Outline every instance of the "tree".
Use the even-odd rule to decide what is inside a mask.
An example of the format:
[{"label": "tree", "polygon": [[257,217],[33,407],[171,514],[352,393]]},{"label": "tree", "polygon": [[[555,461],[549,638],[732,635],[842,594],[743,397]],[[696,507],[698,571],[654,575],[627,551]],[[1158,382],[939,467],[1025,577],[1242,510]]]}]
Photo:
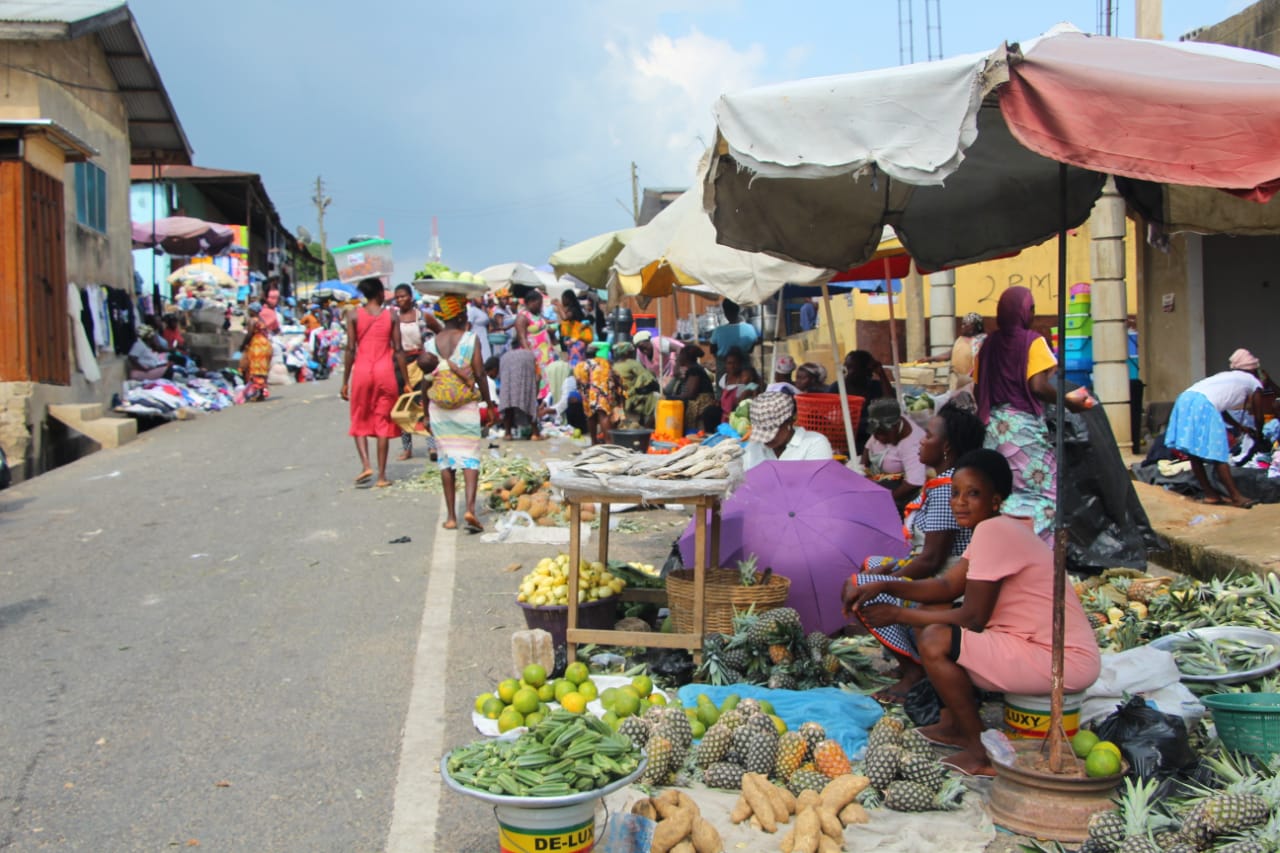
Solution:
[{"label": "tree", "polygon": [[308,259],[299,259],[299,266],[306,268],[308,274],[318,281],[330,280],[338,277],[336,262],[332,253],[327,249],[323,249],[317,241],[312,241],[307,248],[313,257],[320,258],[322,250],[325,261],[325,267],[323,274],[319,274],[319,264],[313,262]]}]

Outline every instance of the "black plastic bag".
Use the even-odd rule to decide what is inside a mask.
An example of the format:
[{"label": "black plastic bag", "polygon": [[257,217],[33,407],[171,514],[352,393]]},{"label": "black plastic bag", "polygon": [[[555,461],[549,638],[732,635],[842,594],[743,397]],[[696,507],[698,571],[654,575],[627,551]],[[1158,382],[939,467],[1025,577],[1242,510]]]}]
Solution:
[{"label": "black plastic bag", "polygon": [[929,680],[925,678],[915,683],[909,690],[903,701],[904,711],[916,726],[933,725],[939,721],[942,704],[939,696]]},{"label": "black plastic bag", "polygon": [[1141,697],[1133,697],[1093,729],[1099,738],[1116,744],[1130,764],[1130,773],[1143,780],[1168,777],[1195,763],[1197,758],[1189,743],[1185,722],[1179,717],[1163,713],[1147,705]]},{"label": "black plastic bag", "polygon": [[650,670],[653,675],[663,678],[666,683],[671,683],[678,687],[683,686],[692,682],[695,668],[692,657],[686,650],[671,650],[651,649],[649,653]]},{"label": "black plastic bag", "polygon": [[679,540],[675,540],[661,570],[661,577],[666,578],[671,572],[681,570],[685,568],[679,546]]}]

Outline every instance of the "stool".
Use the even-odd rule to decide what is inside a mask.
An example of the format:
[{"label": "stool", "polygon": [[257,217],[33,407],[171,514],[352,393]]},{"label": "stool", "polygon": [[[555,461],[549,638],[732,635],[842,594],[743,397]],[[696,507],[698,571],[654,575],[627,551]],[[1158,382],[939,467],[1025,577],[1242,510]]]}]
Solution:
[{"label": "stool", "polygon": [[[1026,695],[1005,693],[1004,698],[1004,719],[1006,727],[1016,737],[1045,739],[1049,731],[1051,699],[1049,695]],[[1085,693],[1072,693],[1063,695],[1063,727],[1068,738],[1074,736],[1079,729],[1081,704]]]}]

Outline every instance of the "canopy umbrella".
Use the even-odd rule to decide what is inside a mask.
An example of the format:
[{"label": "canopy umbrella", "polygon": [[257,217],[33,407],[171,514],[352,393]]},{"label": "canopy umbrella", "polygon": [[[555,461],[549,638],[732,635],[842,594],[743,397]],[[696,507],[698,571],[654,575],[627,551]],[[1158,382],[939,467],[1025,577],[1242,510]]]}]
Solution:
[{"label": "canopy umbrella", "polygon": [[232,247],[235,240],[235,231],[230,226],[208,222],[192,217],[175,216],[159,219],[153,222],[132,222],[133,249],[158,248],[171,255],[184,256],[216,256]]},{"label": "canopy umbrella", "polygon": [[[917,263],[935,269],[997,256],[1058,235],[1058,328],[1065,327],[1066,231],[1086,220],[1110,173],[1124,195],[1170,186],[1213,187],[1265,202],[1280,188],[1280,151],[1272,143],[1280,129],[1280,58],[1219,45],[1177,44],[1092,36],[1064,26],[1033,42],[927,64],[785,84],[722,97],[715,107],[718,156],[704,173],[704,199],[721,243],[803,262],[843,268],[868,261],[886,224],[892,225]],[[1055,569],[1050,767],[1062,769],[1065,736],[1062,731],[1065,566],[1064,493],[1060,488]],[[1059,362],[1056,436],[1059,470],[1063,463],[1064,366]]]},{"label": "canopy umbrella", "polygon": [[209,263],[197,263],[186,265],[172,273],[167,280],[172,285],[203,285],[235,289],[238,283],[226,272],[216,265]]},{"label": "canopy umbrella", "polygon": [[606,287],[611,265],[637,228],[629,228],[600,234],[559,250],[550,256],[549,262],[558,276],[571,275],[595,289]]},{"label": "canopy umbrella", "polygon": [[[787,604],[797,610],[806,631],[836,632],[846,624],[838,591],[846,578],[870,556],[906,557],[908,550],[891,492],[833,460],[819,461],[766,461],[747,471],[743,485],[723,504],[720,550],[722,565],[730,566],[755,554],[760,570],[768,568],[792,580]],[[683,561],[689,566],[695,560],[693,522],[678,541]]]},{"label": "canopy umbrella", "polygon": [[527,264],[518,262],[493,265],[482,270],[476,275],[484,280],[488,287],[490,292],[506,289],[520,295],[529,289],[536,288],[542,285],[542,280],[533,267]]}]

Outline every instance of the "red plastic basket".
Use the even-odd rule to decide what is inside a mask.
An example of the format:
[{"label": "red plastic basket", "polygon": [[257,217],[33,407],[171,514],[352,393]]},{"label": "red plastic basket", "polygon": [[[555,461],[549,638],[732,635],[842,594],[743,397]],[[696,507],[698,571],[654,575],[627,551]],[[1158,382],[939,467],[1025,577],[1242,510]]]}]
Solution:
[{"label": "red plastic basket", "polygon": [[[839,395],[826,393],[803,393],[796,396],[797,412],[797,424],[807,430],[820,433],[828,439],[835,454],[848,457],[850,453],[845,433]],[[859,396],[847,395],[853,430],[856,434],[865,399]]]}]

